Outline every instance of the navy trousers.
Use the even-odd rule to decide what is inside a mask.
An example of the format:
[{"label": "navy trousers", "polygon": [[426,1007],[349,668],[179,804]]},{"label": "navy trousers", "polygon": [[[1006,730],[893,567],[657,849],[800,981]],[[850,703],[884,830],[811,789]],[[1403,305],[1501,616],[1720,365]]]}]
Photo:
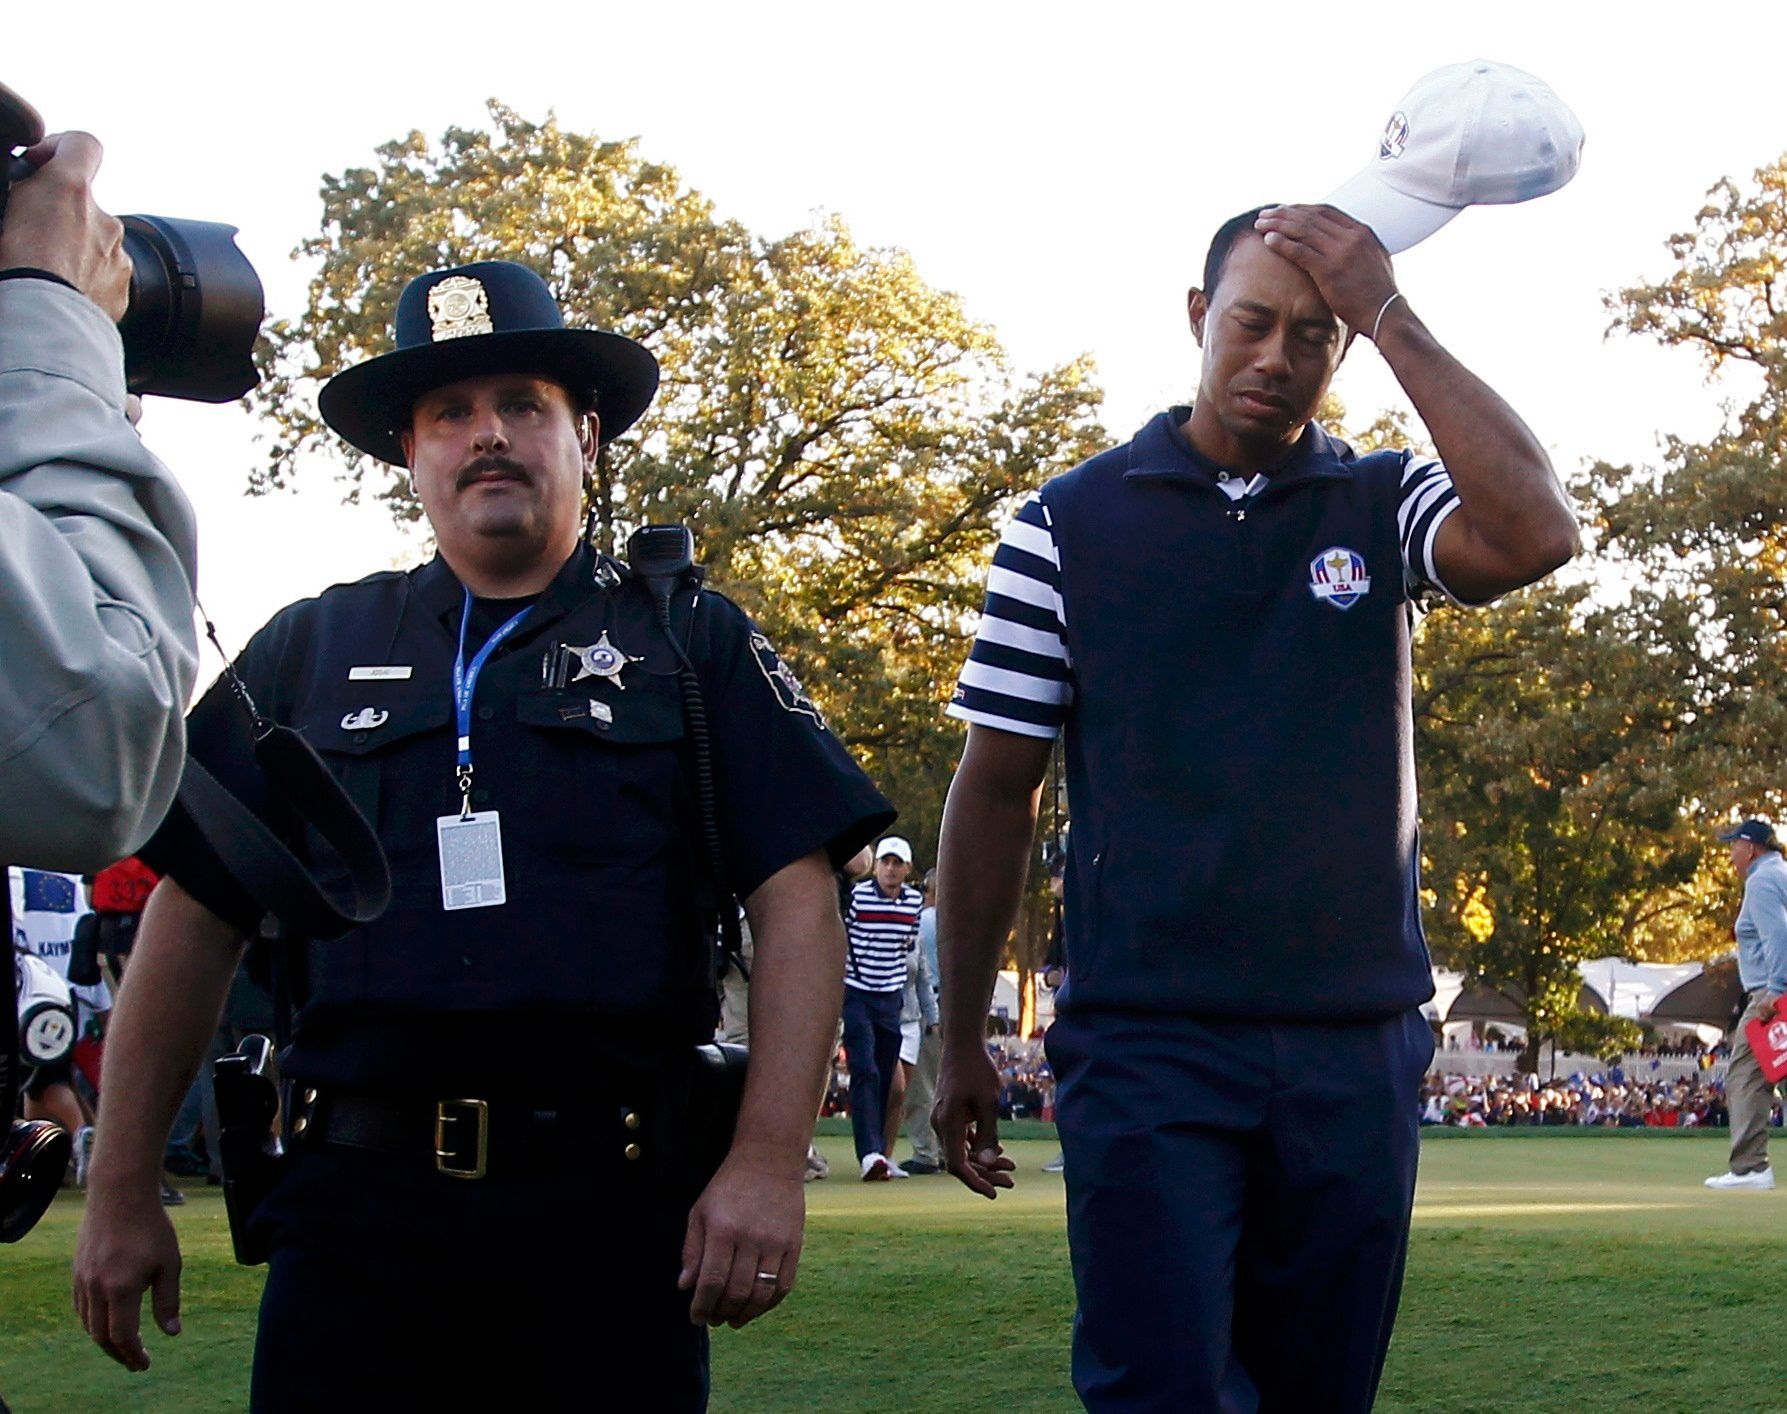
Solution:
[{"label": "navy trousers", "polygon": [[257,1214],[256,1223],[273,1223],[276,1243],[262,1300],[250,1406],[258,1414],[276,1411],[649,1409],[691,1414],[707,1407],[708,1333],[689,1322],[689,1295],[675,1289],[688,1207],[645,1184],[571,1165],[468,1182],[439,1175],[430,1162],[325,1148],[300,1151],[294,1168]]},{"label": "navy trousers", "polygon": [[850,1077],[850,1108],[854,1143],[858,1160],[883,1149],[887,1105],[901,1043],[900,1016],[904,994],[900,991],[876,992],[845,986],[842,1016]]},{"label": "navy trousers", "polygon": [[1072,1360],[1074,1386],[1088,1410],[1124,1412],[1367,1411],[1373,1402],[1400,1295],[1417,1162],[1417,1089],[1433,1050],[1431,1031],[1418,1012],[1386,1021],[1343,1024],[1264,1024],[1131,1014],[1061,1016],[1047,1034],[1047,1051],[1058,1080],[1057,1117],[1065,1160],[1069,1236],[1077,1299]]}]

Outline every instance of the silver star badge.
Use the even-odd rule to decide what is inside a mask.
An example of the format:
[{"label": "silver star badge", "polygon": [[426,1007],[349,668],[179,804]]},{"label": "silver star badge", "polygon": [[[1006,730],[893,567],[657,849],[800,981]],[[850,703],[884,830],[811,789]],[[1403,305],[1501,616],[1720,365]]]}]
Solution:
[{"label": "silver star badge", "polygon": [[619,679],[627,664],[642,662],[642,658],[627,654],[612,644],[605,630],[595,644],[584,646],[566,645],[566,650],[577,658],[580,667],[572,679],[573,683],[589,677],[599,677],[609,680],[623,691],[626,685]]}]

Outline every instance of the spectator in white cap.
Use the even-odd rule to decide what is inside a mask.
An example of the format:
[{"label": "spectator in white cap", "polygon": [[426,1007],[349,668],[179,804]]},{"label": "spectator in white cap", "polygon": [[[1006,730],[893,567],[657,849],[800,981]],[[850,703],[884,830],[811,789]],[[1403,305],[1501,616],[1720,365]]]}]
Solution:
[{"label": "spectator in white cap", "polygon": [[864,1181],[877,1181],[906,1176],[884,1152],[884,1134],[891,1084],[900,1059],[902,1003],[910,954],[916,946],[924,895],[906,882],[913,866],[913,850],[905,838],[890,835],[876,846],[873,874],[852,888],[845,916],[847,947],[843,1023],[850,1078],[850,1107],[854,1143]]}]

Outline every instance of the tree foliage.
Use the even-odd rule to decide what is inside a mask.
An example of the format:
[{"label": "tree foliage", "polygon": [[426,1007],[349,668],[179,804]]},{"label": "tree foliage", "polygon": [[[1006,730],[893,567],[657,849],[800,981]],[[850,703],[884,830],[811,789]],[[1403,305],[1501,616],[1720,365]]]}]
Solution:
[{"label": "tree foliage", "polygon": [[1774,810],[1781,803],[1779,744],[1787,727],[1787,497],[1781,477],[1787,430],[1787,159],[1757,173],[1753,188],[1722,180],[1688,232],[1668,242],[1676,266],[1659,282],[1628,287],[1609,299],[1615,329],[1699,353],[1709,373],[1742,365],[1745,397],[1728,405],[1725,425],[1705,444],[1668,438],[1658,468],[1595,466],[1580,490],[1597,557],[1591,579],[1543,585],[1510,597],[1496,613],[1433,615],[1418,642],[1416,702],[1431,928],[1440,960],[1524,993],[1534,1034],[1570,1024],[1577,960],[1605,953],[1673,961],[1728,948],[1733,886],[1712,829],[1735,814]]},{"label": "tree foliage", "polygon": [[1693,228],[1668,242],[1677,267],[1659,282],[1626,288],[1610,299],[1615,327],[1697,355],[1709,376],[1732,373],[1725,425],[1705,444],[1668,438],[1660,467],[1639,469],[1602,465],[1595,468],[1598,516],[1609,564],[1692,617],[1703,648],[1695,689],[1704,722],[1697,788],[1709,811],[1773,811],[1782,804],[1780,745],[1787,733],[1787,465],[1787,156],[1756,172],[1753,188],[1725,180],[1714,187]]},{"label": "tree foliage", "polygon": [[1422,784],[1424,865],[1430,934],[1436,957],[1525,1000],[1529,1037],[1537,1040],[1574,1011],[1580,960],[1610,953],[1629,954],[1636,930],[1686,906],[1686,893],[1701,868],[1703,841],[1681,811],[1680,767],[1694,749],[1682,671],[1694,656],[1692,629],[1680,617],[1653,616],[1651,602],[1596,607],[1581,584],[1540,586],[1510,597],[1492,613],[1437,612],[1426,622],[1418,654],[1414,708]]},{"label": "tree foliage", "polygon": [[929,854],[960,735],[942,719],[998,530],[1018,497],[1103,445],[1089,360],[1016,377],[991,330],[971,320],[958,297],[931,288],[903,252],[862,248],[837,219],[770,240],[722,217],[670,167],[645,159],[634,142],[608,142],[490,103],[488,129],[453,128],[433,143],[417,132],[378,148],[375,164],[323,179],[323,229],[297,251],[317,264],[304,317],[272,325],[255,404],[273,430],[256,489],[289,483],[315,449],[343,457],[349,498],[371,495],[400,520],[419,515],[403,474],[343,450],[315,416],[314,388],[342,367],[387,348],[392,312],[404,283],[428,269],[493,257],[523,261],[544,275],[573,325],[607,328],[643,341],[664,367],[660,397],[637,429],[607,449],[588,489],[598,543],[616,551],[642,522],[690,524],[713,582],[742,602],[782,650],[839,732],[903,809],[921,859]]},{"label": "tree foliage", "polygon": [[1622,1057],[1635,1050],[1643,1043],[1644,1035],[1642,1028],[1629,1018],[1592,1012],[1574,1011],[1557,1024],[1553,1037],[1557,1051],[1594,1056],[1610,1065],[1618,1063]]}]

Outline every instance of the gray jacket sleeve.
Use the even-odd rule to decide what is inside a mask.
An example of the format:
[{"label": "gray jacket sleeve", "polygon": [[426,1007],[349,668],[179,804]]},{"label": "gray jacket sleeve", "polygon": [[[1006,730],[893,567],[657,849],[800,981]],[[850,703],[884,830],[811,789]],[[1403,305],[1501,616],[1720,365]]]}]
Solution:
[{"label": "gray jacket sleeve", "polygon": [[51,281],[22,278],[0,281],[0,860],[74,872],[96,869],[134,851],[154,829],[172,801],[184,759],[183,715],[198,671],[193,603],[197,533],[191,506],[167,469],[145,448],[126,418],[122,348],[114,325],[85,296]]},{"label": "gray jacket sleeve", "polygon": [[927,908],[921,916],[918,954],[919,958],[918,997],[922,1022],[927,1028],[941,1024],[938,997],[940,983],[936,937],[935,911]]},{"label": "gray jacket sleeve", "polygon": [[1751,914],[1760,934],[1767,975],[1763,984],[1770,992],[1787,996],[1787,868],[1777,867],[1756,871],[1746,883],[1744,909]]}]

